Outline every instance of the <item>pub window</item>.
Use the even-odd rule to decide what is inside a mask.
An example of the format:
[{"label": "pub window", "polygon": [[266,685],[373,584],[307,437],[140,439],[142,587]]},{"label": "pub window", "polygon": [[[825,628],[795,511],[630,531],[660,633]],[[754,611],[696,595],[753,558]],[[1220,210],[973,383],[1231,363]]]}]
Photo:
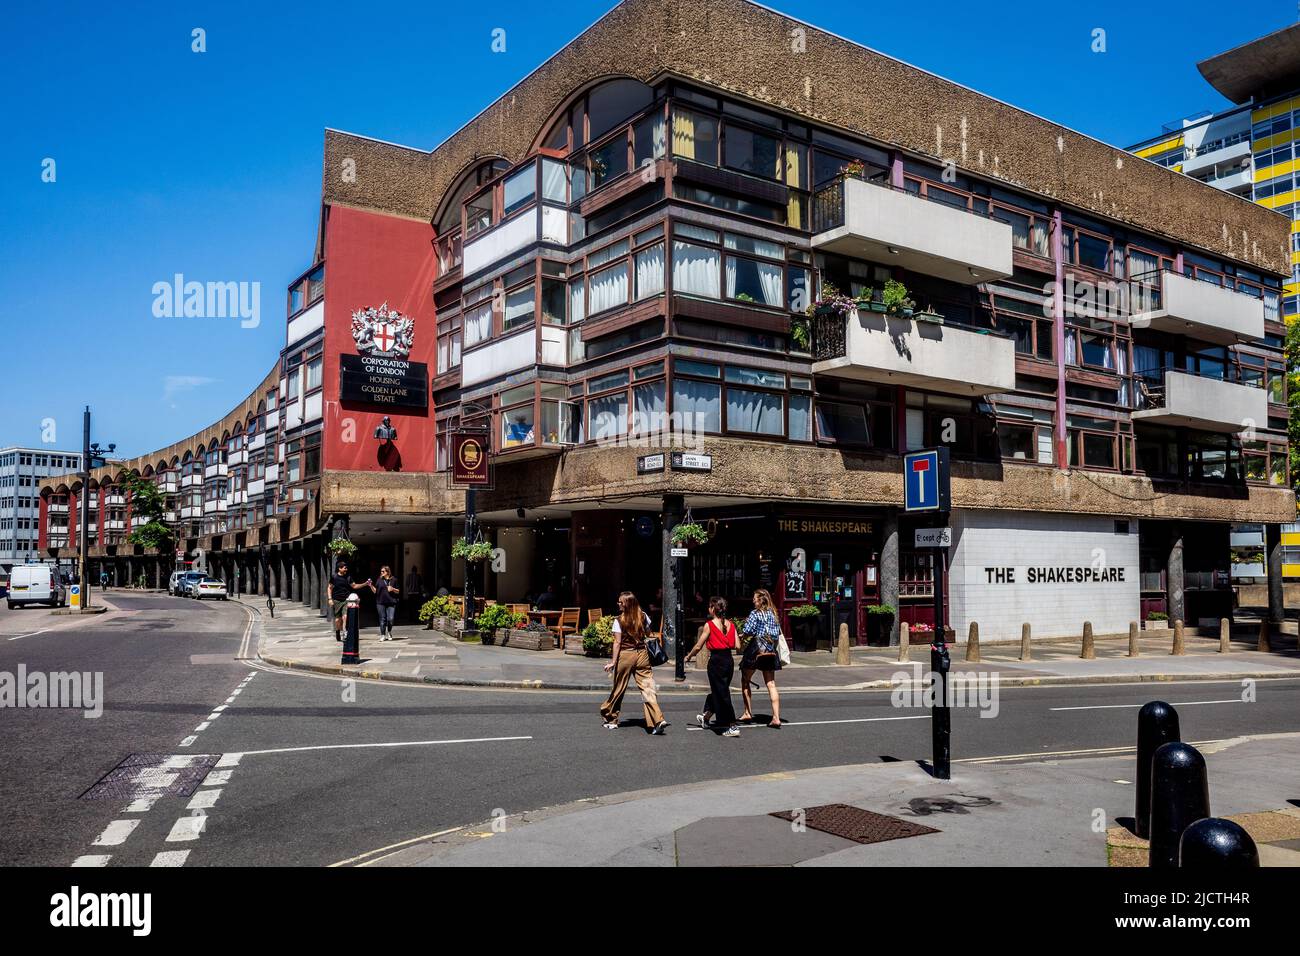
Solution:
[{"label": "pub window", "polygon": [[1067,417],[1069,466],[1116,470],[1118,466],[1117,436],[1115,430],[1115,421],[1072,415]]}]

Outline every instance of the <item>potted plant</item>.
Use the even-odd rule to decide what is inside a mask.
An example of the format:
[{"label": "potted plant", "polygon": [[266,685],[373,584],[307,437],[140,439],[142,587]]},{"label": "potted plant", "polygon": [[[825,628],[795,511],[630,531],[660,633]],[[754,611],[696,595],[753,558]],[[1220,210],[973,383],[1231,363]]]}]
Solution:
[{"label": "potted plant", "polygon": [[867,606],[867,628],[866,643],[872,646],[889,646],[896,609],[891,605],[885,604]]},{"label": "potted plant", "polygon": [[790,321],[790,339],[798,351],[807,352],[811,351],[811,343],[810,324],[807,317],[792,315]]},{"label": "potted plant", "polygon": [[790,635],[793,650],[808,651],[816,650],[821,622],[821,611],[814,603],[793,606],[788,611]]},{"label": "potted plant", "polygon": [[885,299],[883,289],[875,288],[870,290],[870,297],[866,302],[866,306],[870,311],[878,313],[885,313],[888,309]]},{"label": "potted plant", "polygon": [[418,620],[425,625],[426,629],[445,630],[445,619],[455,615],[454,606],[448,597],[439,595],[432,598],[423,604],[418,613]]},{"label": "potted plant", "polygon": [[[476,618],[474,624],[480,634],[481,642],[489,645],[497,643],[498,629],[507,630],[517,625],[521,616],[516,614],[504,605],[496,604],[486,607]],[[526,624],[526,616],[523,616]]]},{"label": "potted plant", "polygon": [[589,624],[582,634],[582,646],[586,655],[592,657],[608,657],[612,655],[613,637],[612,626],[616,617],[612,615],[605,615],[595,622]]},{"label": "potted plant", "polygon": [[841,167],[840,173],[842,177],[862,178],[865,172],[865,165],[863,161],[854,159]]},{"label": "potted plant", "polygon": [[735,295],[735,300],[740,302],[753,303],[756,301],[753,296],[747,293],[742,292]]},{"label": "potted plant", "polygon": [[885,282],[882,297],[883,301],[889,314],[909,318],[914,314],[915,302],[909,297],[907,288],[903,283],[891,278]]},{"label": "potted plant", "polygon": [[924,321],[942,325],[944,321],[943,315],[935,311],[928,306],[926,309],[916,313],[914,317],[919,321]]},{"label": "potted plant", "polygon": [[454,559],[462,559],[469,563],[478,563],[490,558],[492,553],[492,546],[489,542],[481,541],[470,543],[460,539],[453,544],[451,555]]},{"label": "potted plant", "polygon": [[672,532],[671,539],[673,546],[691,548],[706,543],[710,539],[707,530],[701,525],[695,522],[685,522],[676,526]]},{"label": "potted plant", "polygon": [[1147,616],[1146,623],[1146,629],[1151,630],[1168,630],[1168,613],[1159,611],[1150,611]]},{"label": "potted plant", "polygon": [[348,539],[342,538],[334,538],[327,543],[325,547],[326,552],[337,559],[352,559],[356,554],[358,549],[356,545]]}]

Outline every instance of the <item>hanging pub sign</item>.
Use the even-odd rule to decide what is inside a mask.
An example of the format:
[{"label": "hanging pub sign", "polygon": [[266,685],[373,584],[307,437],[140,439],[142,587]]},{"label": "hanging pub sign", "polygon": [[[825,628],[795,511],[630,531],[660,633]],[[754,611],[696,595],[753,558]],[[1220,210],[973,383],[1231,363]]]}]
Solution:
[{"label": "hanging pub sign", "polygon": [[451,462],[451,476],[453,486],[468,487],[482,487],[490,484],[488,433],[484,430],[455,430],[449,436]]},{"label": "hanging pub sign", "polygon": [[359,354],[340,355],[340,401],[427,410],[429,398],[428,364],[409,361],[414,335],[414,320],[384,305],[358,310],[352,313],[351,332]]}]

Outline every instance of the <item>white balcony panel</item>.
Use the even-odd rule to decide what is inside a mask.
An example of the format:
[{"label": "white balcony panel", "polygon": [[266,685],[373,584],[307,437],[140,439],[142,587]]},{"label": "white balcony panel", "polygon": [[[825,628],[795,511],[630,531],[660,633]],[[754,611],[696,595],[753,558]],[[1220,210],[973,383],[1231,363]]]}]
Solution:
[{"label": "white balcony panel", "polygon": [[905,386],[958,395],[987,395],[1015,390],[1015,344],[1010,338],[931,322],[892,317],[866,310],[849,317],[843,356],[815,358],[811,369],[818,375]]},{"label": "white balcony panel", "polygon": [[848,178],[843,181],[844,192],[843,225],[817,233],[811,241],[815,249],[897,265],[916,272],[966,284],[979,284],[1012,275],[1012,228],[1008,224],[895,189]]},{"label": "white balcony panel", "polygon": [[291,429],[298,427],[302,422],[302,401],[295,401],[285,406],[286,417],[285,420],[285,429]]},{"label": "white balcony panel", "polygon": [[228,469],[226,463],[221,462],[210,465],[205,465],[203,475],[205,479],[223,477],[227,475]]},{"label": "white balcony panel", "polygon": [[323,297],[309,308],[287,322],[286,344],[292,344],[304,338],[314,332],[324,327],[324,302]]},{"label": "white balcony panel", "polygon": [[320,419],[322,415],[322,405],[323,391],[319,391],[304,398],[304,407],[303,420],[306,422],[312,422]]},{"label": "white balcony panel", "polygon": [[1219,344],[1260,339],[1264,337],[1264,301],[1259,298],[1174,272],[1161,272],[1161,284],[1159,301],[1151,304],[1159,307],[1135,312],[1130,321],[1132,326],[1183,335]]},{"label": "white balcony panel", "polygon": [[259,432],[248,439],[248,451],[255,451],[264,447],[265,443],[266,437],[264,432]]},{"label": "white balcony panel", "polygon": [[269,483],[273,483],[277,481],[279,477],[279,465],[267,463],[265,474],[265,481]]},{"label": "white balcony panel", "polygon": [[538,220],[535,209],[529,209],[487,233],[464,244],[463,275],[467,277],[497,262],[537,241],[539,236]]},{"label": "white balcony panel", "polygon": [[250,499],[254,499],[262,495],[265,489],[265,481],[262,479],[249,480],[247,488],[247,494]]},{"label": "white balcony panel", "polygon": [[183,488],[188,488],[201,486],[203,479],[203,475],[199,473],[192,473],[182,477],[180,486]]},{"label": "white balcony panel", "polygon": [[209,514],[214,513],[218,510],[217,508],[218,502],[214,499],[209,501],[205,501],[202,508],[203,514]]},{"label": "white balcony panel", "polygon": [[1223,433],[1236,433],[1251,427],[1264,427],[1268,420],[1267,392],[1263,389],[1174,371],[1165,371],[1163,395],[1156,399],[1162,402],[1160,407],[1144,409],[1132,412],[1133,420]]},{"label": "white balcony panel", "polygon": [[529,329],[523,332],[494,341],[489,344],[464,353],[462,360],[462,382],[465,387],[534,365],[536,361],[536,350],[533,330]]},{"label": "white balcony panel", "polygon": [[228,453],[227,458],[227,466],[233,466],[241,465],[247,462],[247,452],[243,449],[239,449]]},{"label": "white balcony panel", "polygon": [[1238,162],[1250,156],[1251,152],[1251,145],[1248,139],[1227,146],[1212,150],[1208,152],[1203,152],[1198,148],[1194,154],[1184,159],[1182,166],[1182,171],[1189,176],[1221,163]]},{"label": "white balcony panel", "polygon": [[567,366],[567,353],[568,329],[543,324],[541,331],[542,343],[542,364],[556,366]]}]

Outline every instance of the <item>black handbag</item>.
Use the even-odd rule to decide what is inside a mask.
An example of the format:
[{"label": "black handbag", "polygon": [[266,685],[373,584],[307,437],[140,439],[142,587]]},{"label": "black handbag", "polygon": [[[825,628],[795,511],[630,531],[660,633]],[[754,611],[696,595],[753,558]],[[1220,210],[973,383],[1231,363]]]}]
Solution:
[{"label": "black handbag", "polygon": [[647,652],[650,665],[653,667],[666,663],[668,659],[667,652],[661,639],[651,637],[645,643],[645,648]]}]

